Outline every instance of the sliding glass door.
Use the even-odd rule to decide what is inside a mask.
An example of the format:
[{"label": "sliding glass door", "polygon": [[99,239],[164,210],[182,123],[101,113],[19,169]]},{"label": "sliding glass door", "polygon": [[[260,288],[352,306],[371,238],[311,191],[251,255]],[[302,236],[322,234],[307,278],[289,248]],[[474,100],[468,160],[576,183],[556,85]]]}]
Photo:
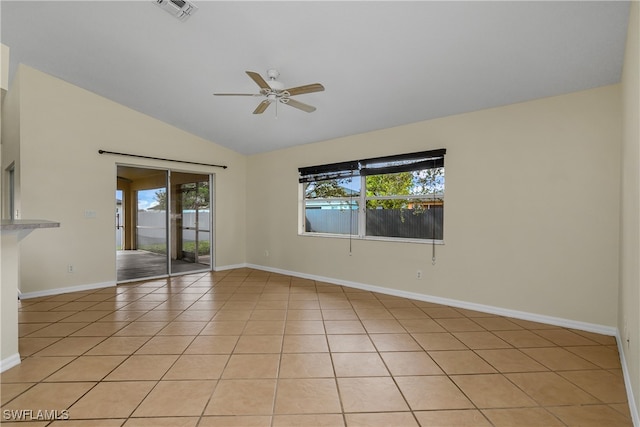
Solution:
[{"label": "sliding glass door", "polygon": [[212,253],[212,235],[211,198],[212,176],[165,170],[125,166],[118,166],[118,177],[116,214],[117,280],[121,282],[210,270]]},{"label": "sliding glass door", "polygon": [[192,270],[197,267],[206,268],[211,266],[211,241],[210,182],[209,175],[172,172],[171,177],[172,187],[172,201],[171,229],[175,238],[172,242],[173,249],[172,262],[172,271],[179,271]]},{"label": "sliding glass door", "polygon": [[167,242],[168,238],[167,231],[166,186],[136,191],[137,206],[136,213],[137,218],[135,228],[136,232],[135,239],[137,251],[145,256],[146,260],[144,264],[145,268],[143,272],[148,277],[160,276],[168,274],[167,253]]}]

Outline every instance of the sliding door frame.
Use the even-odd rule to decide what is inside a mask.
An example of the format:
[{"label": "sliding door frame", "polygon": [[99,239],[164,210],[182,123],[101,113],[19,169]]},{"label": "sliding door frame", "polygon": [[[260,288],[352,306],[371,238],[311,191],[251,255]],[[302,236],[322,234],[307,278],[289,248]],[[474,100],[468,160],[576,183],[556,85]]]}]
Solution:
[{"label": "sliding door frame", "polygon": [[[166,273],[160,275],[121,280],[116,280],[117,284],[125,283],[135,281],[178,276],[195,273],[214,271],[215,261],[215,243],[216,239],[215,220],[215,211],[216,207],[215,198],[215,174],[183,169],[167,168],[125,163],[116,163],[116,181],[120,178],[118,174],[119,167],[141,169],[146,169],[165,173],[166,197],[166,209],[164,221],[165,225],[166,247]],[[173,240],[171,217],[177,213],[173,211],[173,198],[171,189],[172,185],[172,173],[178,173],[207,176],[209,187],[209,219],[208,223],[209,233],[209,258],[210,260],[208,268],[197,269],[190,271],[172,272]],[[126,206],[127,200],[123,200],[124,207],[123,212],[125,217],[132,214],[132,210]],[[138,245],[137,232],[134,232],[133,246],[137,249]],[[135,197],[123,197],[123,199],[134,199],[136,204],[135,210],[137,215],[137,196]],[[118,272],[118,265],[116,261],[116,279]],[[134,229],[137,225],[137,219],[135,219],[136,224],[130,226]],[[115,247],[115,233],[114,235],[114,249]],[[130,219],[128,224],[133,224]],[[116,182],[116,189],[119,187]],[[114,196],[114,204],[116,203]]]}]

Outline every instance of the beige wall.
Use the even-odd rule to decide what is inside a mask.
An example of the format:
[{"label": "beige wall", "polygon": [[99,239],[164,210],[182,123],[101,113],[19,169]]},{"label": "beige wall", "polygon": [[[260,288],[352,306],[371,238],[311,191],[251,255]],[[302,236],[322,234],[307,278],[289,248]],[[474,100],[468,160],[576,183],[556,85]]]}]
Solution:
[{"label": "beige wall", "polygon": [[[76,286],[111,284],[115,282],[115,219],[116,162],[204,173],[215,173],[216,227],[215,255],[217,266],[240,264],[245,260],[244,202],[246,169],[246,160],[244,156],[202,139],[28,67],[20,66],[20,136],[21,218],[54,220],[62,223],[59,229],[43,230],[24,242],[21,251],[21,291],[29,293]],[[98,154],[99,149],[152,156],[229,165],[228,170]],[[84,218],[87,210],[96,212],[96,218]],[[75,273],[67,273],[67,264],[74,264]],[[3,156],[3,162],[11,162],[10,158]]]},{"label": "beige wall", "polygon": [[2,160],[0,173],[2,174],[2,210],[1,215],[4,220],[11,217],[8,204],[8,196],[9,190],[6,169],[14,162],[16,166],[14,178],[15,180],[15,208],[18,214],[20,210],[20,175],[18,166],[20,159],[20,149],[19,145],[20,137],[20,76],[15,76],[12,90],[7,92],[2,103],[2,119],[1,138],[2,144]]},{"label": "beige wall", "polygon": [[[0,233],[0,335],[2,339],[0,343],[0,372],[19,361],[18,348],[18,330],[17,326],[18,312],[16,301],[17,292],[15,288],[19,280],[17,267],[19,262],[18,239],[17,233]],[[0,45],[1,54],[0,63],[0,88],[3,114],[5,98],[7,105],[15,106],[7,117],[11,122],[2,122],[0,117],[0,144],[15,137],[14,133],[17,128],[16,122],[17,118],[14,97],[5,97],[8,77],[8,47]],[[0,154],[0,187],[2,196],[0,200],[0,217],[4,212],[4,196],[7,189],[1,153]]]},{"label": "beige wall", "polygon": [[[617,323],[620,160],[620,87],[615,85],[582,92],[434,120],[252,156],[248,163],[247,261],[252,264],[353,282],[614,327]],[[431,247],[427,245],[373,241],[354,241],[351,256],[347,239],[297,236],[298,197],[297,167],[437,148],[446,148],[445,245],[437,247],[437,264],[431,264]],[[423,270],[423,279],[416,280],[416,270]]]},{"label": "beige wall", "polygon": [[[18,347],[18,329],[17,325],[18,309],[16,302],[17,292],[16,287],[20,279],[18,272],[19,260],[18,233],[0,233],[0,330],[0,370],[3,370],[19,362]],[[0,139],[2,155],[0,157],[0,178],[1,197],[1,215],[3,219],[8,218],[9,215],[5,201],[7,186],[5,169],[11,162],[5,162],[6,158],[18,159],[19,155],[18,145],[19,137],[19,97],[18,90],[7,93],[2,97]],[[19,175],[15,175],[16,181],[19,182]]]},{"label": "beige wall", "polygon": [[9,84],[9,64],[10,52],[9,47],[5,46],[4,44],[0,44],[0,89],[4,90],[8,90]]},{"label": "beige wall", "polygon": [[621,240],[620,275],[621,279],[618,326],[622,340],[621,346],[623,351],[635,400],[636,412],[640,405],[640,267],[640,95],[640,4],[632,1],[622,82],[623,92],[623,134],[622,157]]},{"label": "beige wall", "polygon": [[[16,284],[19,283],[18,271],[19,261],[19,236],[17,232],[5,232],[1,234],[0,251],[0,258],[2,265],[0,272],[0,282],[2,285],[0,288],[0,331],[1,335],[0,348],[0,372],[9,366],[19,363],[18,352],[18,306],[16,302],[17,295]],[[17,361],[10,362],[17,357]]]}]

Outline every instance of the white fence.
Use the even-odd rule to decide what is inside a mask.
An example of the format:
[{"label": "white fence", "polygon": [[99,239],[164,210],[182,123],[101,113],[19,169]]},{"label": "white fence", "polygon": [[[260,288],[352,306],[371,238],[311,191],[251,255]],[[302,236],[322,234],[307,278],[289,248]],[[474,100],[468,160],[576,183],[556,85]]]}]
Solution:
[{"label": "white fence", "polygon": [[[166,244],[167,235],[166,228],[166,211],[138,211],[137,232],[138,246],[142,247],[150,245]],[[196,215],[195,211],[185,211],[182,216],[183,238],[184,242],[196,240]],[[208,241],[210,237],[209,233],[211,224],[209,211],[201,210],[198,214],[200,222],[198,224],[200,228],[199,241]],[[121,249],[122,241],[121,227],[116,234],[116,247]],[[185,230],[183,228],[193,228]]]}]

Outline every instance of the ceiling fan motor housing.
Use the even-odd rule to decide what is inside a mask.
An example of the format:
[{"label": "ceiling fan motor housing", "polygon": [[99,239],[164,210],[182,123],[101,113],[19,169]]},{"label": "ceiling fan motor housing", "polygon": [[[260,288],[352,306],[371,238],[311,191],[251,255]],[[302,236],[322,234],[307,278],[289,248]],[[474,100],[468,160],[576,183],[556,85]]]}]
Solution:
[{"label": "ceiling fan motor housing", "polygon": [[273,69],[269,69],[268,71],[267,69],[267,74],[268,78],[267,83],[271,88],[273,90],[277,92],[284,90],[284,84],[276,79],[280,76],[280,74],[277,70]]},{"label": "ceiling fan motor housing", "polygon": [[275,69],[271,69],[267,70],[267,75],[270,80],[275,80],[279,77],[280,73]]}]

